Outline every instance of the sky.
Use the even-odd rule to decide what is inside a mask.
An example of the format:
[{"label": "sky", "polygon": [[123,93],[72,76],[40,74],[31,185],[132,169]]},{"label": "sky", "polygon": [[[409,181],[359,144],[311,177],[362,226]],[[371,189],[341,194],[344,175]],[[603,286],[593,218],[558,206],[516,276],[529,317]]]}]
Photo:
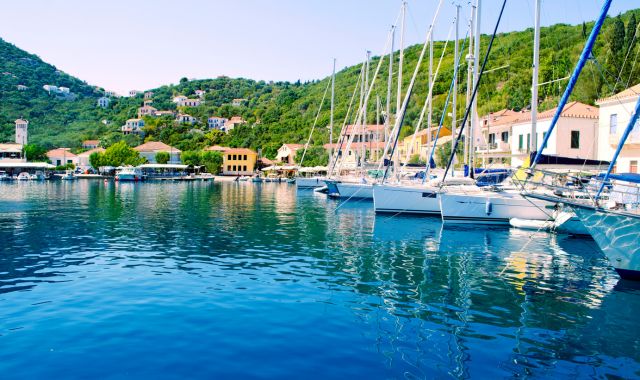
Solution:
[{"label": "sky", "polygon": [[[54,65],[59,69],[95,85],[124,94],[133,89],[143,90],[178,82],[181,77],[204,79],[223,75],[261,80],[287,81],[321,79],[331,74],[332,60],[336,57],[338,70],[362,61],[368,49],[375,54],[382,54],[389,28],[398,17],[401,0],[141,0],[21,0],[3,2],[0,37]],[[543,26],[561,22],[575,24],[596,19],[603,0],[542,0],[541,22]],[[439,0],[408,0],[405,34],[405,45],[423,42]],[[509,0],[499,30],[505,32],[533,27],[534,0]],[[460,35],[464,36],[469,15],[469,1],[445,0],[434,29],[435,39],[446,39],[455,14],[455,3],[461,6]],[[481,27],[484,34],[493,31],[502,0],[482,0]],[[609,14],[614,16],[629,9],[640,7],[636,0],[614,1]]]}]

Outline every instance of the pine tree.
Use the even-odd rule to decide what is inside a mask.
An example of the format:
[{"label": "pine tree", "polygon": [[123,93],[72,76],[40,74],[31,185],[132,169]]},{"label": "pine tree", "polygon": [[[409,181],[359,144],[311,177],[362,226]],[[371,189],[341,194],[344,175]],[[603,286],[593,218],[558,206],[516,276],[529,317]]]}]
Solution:
[{"label": "pine tree", "polygon": [[620,16],[617,16],[614,21],[612,31],[610,35],[610,42],[609,40],[611,50],[614,55],[619,56],[623,50],[625,39],[625,29],[624,24]]},{"label": "pine tree", "polygon": [[587,33],[586,24],[584,21],[582,24],[582,36],[585,40],[587,37]]}]

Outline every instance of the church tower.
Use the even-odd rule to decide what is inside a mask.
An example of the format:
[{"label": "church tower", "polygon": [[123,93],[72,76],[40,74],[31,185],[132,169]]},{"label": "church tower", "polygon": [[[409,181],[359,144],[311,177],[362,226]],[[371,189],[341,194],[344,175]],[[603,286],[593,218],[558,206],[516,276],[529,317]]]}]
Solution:
[{"label": "church tower", "polygon": [[15,122],[15,142],[18,144],[26,145],[28,141],[28,126],[29,122],[26,120],[21,119],[17,119]]}]

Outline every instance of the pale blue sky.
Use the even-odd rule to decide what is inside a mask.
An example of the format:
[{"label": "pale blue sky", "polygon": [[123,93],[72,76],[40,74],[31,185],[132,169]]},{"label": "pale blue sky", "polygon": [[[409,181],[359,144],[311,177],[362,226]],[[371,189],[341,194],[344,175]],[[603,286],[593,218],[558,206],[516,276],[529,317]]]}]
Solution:
[{"label": "pale blue sky", "polygon": [[[62,70],[88,82],[123,94],[132,89],[142,90],[176,82],[182,77],[197,78],[211,78],[219,75],[269,80],[305,80],[322,78],[330,74],[332,57],[338,58],[338,69],[354,64],[362,60],[367,49],[378,55],[383,47],[386,35],[398,12],[401,0],[172,0],[22,0],[3,2],[0,37],[38,56]],[[562,22],[574,24],[595,19],[603,0],[543,0],[542,25]],[[421,42],[438,0],[409,0],[406,34],[407,45]],[[509,0],[500,31],[520,30],[533,24],[533,0]],[[482,29],[487,33],[493,28],[501,0],[483,0]],[[437,24],[436,37],[445,38],[454,13],[453,1],[445,0],[445,7]],[[636,0],[616,0],[610,12],[611,16],[640,5]],[[455,1],[463,7],[463,19],[468,19],[468,1]]]}]

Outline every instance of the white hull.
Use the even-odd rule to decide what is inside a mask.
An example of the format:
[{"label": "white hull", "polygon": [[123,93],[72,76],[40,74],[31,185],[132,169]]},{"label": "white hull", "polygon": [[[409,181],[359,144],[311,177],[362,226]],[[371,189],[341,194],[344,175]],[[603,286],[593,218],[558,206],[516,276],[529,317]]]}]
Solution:
[{"label": "white hull", "polygon": [[338,197],[348,199],[369,199],[373,200],[373,188],[372,184],[349,183],[338,182],[336,185],[338,189],[339,193]]},{"label": "white hull", "polygon": [[554,203],[533,199],[526,199],[517,192],[506,191],[497,193],[488,191],[472,191],[467,193],[461,192],[442,192],[439,197],[443,223],[464,223],[510,225],[510,219],[535,220],[548,220],[552,218]]},{"label": "white hull", "polygon": [[311,189],[320,187],[325,186],[325,178],[323,177],[317,177],[309,178],[303,177],[299,177],[295,179],[295,182],[298,188],[307,188]]},{"label": "white hull", "polygon": [[576,235],[590,235],[588,230],[580,219],[575,213],[566,211],[561,211],[556,217],[554,224],[555,232]]},{"label": "white hull", "polygon": [[373,188],[374,208],[376,212],[401,213],[431,215],[440,215],[440,204],[437,189],[425,186],[413,186],[375,185]]},{"label": "white hull", "polygon": [[623,278],[630,278],[640,280],[640,216],[608,211],[598,210],[588,207],[574,207],[574,210],[590,233],[600,248],[605,254],[611,264]]}]

